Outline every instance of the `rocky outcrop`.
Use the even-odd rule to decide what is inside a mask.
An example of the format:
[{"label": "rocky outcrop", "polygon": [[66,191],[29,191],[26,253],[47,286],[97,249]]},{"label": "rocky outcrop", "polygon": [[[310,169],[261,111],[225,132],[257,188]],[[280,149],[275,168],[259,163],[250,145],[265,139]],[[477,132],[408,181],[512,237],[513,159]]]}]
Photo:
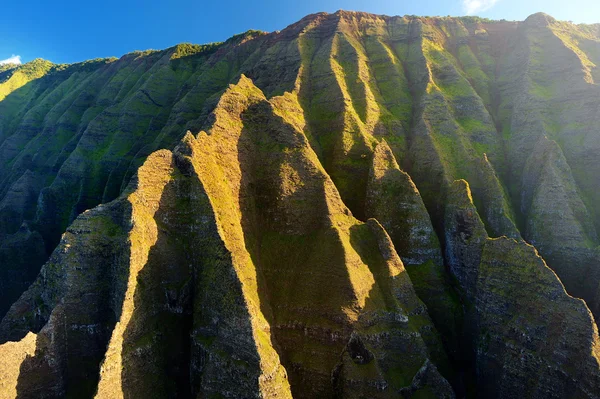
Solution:
[{"label": "rocky outcrop", "polygon": [[472,343],[472,352],[476,369],[478,392],[481,397],[582,398],[596,398],[600,388],[600,340],[593,316],[583,301],[569,296],[555,273],[549,269],[534,247],[524,242],[504,237],[492,239],[487,237],[484,226],[473,203],[469,187],[466,181],[455,181],[448,199],[449,205],[446,212],[447,232],[447,253],[452,273],[457,279],[466,299],[465,330]]},{"label": "rocky outcrop", "polygon": [[448,195],[445,219],[445,229],[446,257],[451,273],[457,280],[467,300],[473,302],[476,294],[475,289],[479,271],[479,265],[481,261],[481,248],[488,237],[483,223],[475,207],[468,182],[464,180],[458,180],[453,183]]},{"label": "rocky outcrop", "polygon": [[408,174],[401,170],[387,142],[383,140],[375,149],[368,184],[365,214],[376,219],[382,224],[393,239],[396,249],[406,265],[421,265],[430,261],[441,267],[443,262],[439,242],[426,209],[422,201],[418,190]]},{"label": "rocky outcrop", "polygon": [[383,139],[375,149],[367,189],[365,212],[367,216],[377,219],[389,234],[399,255],[407,269],[417,293],[427,306],[429,313],[440,332],[447,350],[452,357],[460,357],[459,338],[461,334],[463,312],[459,297],[452,287],[445,269],[440,244],[418,190],[408,174],[401,170],[387,142]]}]

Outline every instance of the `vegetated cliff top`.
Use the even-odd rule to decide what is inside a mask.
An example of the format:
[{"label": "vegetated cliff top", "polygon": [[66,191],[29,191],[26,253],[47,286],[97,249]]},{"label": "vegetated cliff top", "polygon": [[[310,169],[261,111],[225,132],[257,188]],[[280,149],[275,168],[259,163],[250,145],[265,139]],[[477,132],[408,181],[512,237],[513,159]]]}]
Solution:
[{"label": "vegetated cliff top", "polygon": [[[361,16],[372,16],[385,19],[396,18],[403,18],[435,21],[456,20],[469,24],[488,24],[501,23],[524,24],[522,23],[559,22],[555,18],[550,15],[543,12],[534,13],[523,21],[499,19],[492,19],[484,17],[474,16],[437,16],[399,15],[392,16],[380,14],[376,14],[360,11],[343,10],[341,9],[334,13],[320,12],[308,15],[298,22],[314,20],[322,16],[332,15]],[[156,51],[170,51],[174,49],[178,52],[188,52],[189,55],[198,51],[205,51],[218,46],[224,43],[228,43],[248,40],[258,36],[270,34],[269,32],[252,29],[246,31],[232,36],[224,42],[216,42],[204,44],[194,44],[187,42],[183,42],[163,50],[148,49],[146,50],[136,50],[121,56],[125,57],[131,54],[145,54]],[[50,61],[38,58],[23,64],[10,64],[0,65],[0,73],[10,69],[18,68],[23,65]],[[118,57],[107,57],[68,64],[55,64],[62,66],[84,64],[91,62],[108,61],[115,61]],[[565,21],[563,22],[580,27],[587,28],[600,32],[600,23],[588,24],[584,23],[574,24],[571,22]]]},{"label": "vegetated cliff top", "polygon": [[[224,42],[215,42],[204,44],[195,44],[187,42],[183,42],[162,50],[150,49],[133,51],[122,56],[121,58],[137,57],[147,55],[154,53],[172,53],[173,59],[200,54],[209,54],[217,49],[224,44],[239,44],[259,36],[268,34],[268,32],[252,29],[232,36]],[[56,64],[48,60],[37,58],[24,64],[8,64],[0,65],[0,80],[4,73],[19,71],[27,73],[33,73],[44,68],[49,73],[62,70],[68,67],[84,68],[99,63],[107,63],[116,61],[120,59],[116,57],[106,57],[77,62]]]}]

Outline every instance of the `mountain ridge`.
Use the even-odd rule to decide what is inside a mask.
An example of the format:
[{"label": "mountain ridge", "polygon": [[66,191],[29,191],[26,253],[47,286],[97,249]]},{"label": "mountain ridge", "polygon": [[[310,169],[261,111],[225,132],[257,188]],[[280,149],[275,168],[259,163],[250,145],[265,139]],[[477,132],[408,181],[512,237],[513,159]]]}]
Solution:
[{"label": "mountain ridge", "polygon": [[385,17],[362,12],[314,13],[278,32],[247,31],[225,42],[201,46],[184,44],[160,51],[135,52],[115,59],[60,66],[38,61],[0,73],[0,163],[0,268],[5,316],[0,325],[0,353],[20,353],[1,380],[0,397],[135,396],[249,396],[433,397],[476,396],[512,397],[527,385],[526,397],[597,397],[600,381],[597,326],[591,313],[600,312],[600,210],[597,206],[600,135],[593,127],[598,119],[600,39],[591,25],[572,25],[538,13],[521,22],[492,22],[476,18]]}]

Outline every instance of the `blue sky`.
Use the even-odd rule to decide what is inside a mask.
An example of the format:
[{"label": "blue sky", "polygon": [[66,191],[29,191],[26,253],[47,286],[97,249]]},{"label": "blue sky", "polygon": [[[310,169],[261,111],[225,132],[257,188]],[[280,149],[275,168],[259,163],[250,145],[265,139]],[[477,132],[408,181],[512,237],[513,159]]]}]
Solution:
[{"label": "blue sky", "polygon": [[266,31],[280,30],[308,14],[320,11],[333,12],[339,9],[364,11],[390,15],[476,15],[496,19],[522,20],[532,13],[542,11],[562,20],[571,20],[577,23],[600,23],[600,0],[421,0],[417,1],[385,0],[360,1],[356,0],[267,0],[263,1],[217,0],[107,0],[103,1],[45,0],[13,1],[3,2],[0,14],[0,63],[9,59],[13,62],[26,62],[39,57],[58,63],[70,63],[98,57],[119,56],[135,50],[162,49],[181,42],[203,43],[222,41],[235,34],[250,29],[258,29]]}]

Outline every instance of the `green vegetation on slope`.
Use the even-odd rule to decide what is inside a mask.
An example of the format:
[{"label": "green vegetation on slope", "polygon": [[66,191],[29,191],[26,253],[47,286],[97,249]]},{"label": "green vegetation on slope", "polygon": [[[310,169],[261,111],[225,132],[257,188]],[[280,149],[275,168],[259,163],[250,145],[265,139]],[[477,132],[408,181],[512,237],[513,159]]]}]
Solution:
[{"label": "green vegetation on slope", "polygon": [[[569,300],[556,278],[520,239],[533,244],[573,296],[582,297],[596,316],[600,310],[600,244],[598,99],[599,29],[562,22],[538,13],[519,23],[472,18],[389,17],[344,11],[311,15],[277,33],[248,31],[219,44],[181,44],[163,51],[134,52],[119,59],[94,60],[74,65],[55,65],[42,60],[0,70],[0,276],[1,314],[25,291],[0,327],[2,340],[23,338],[23,351],[31,350],[33,330],[41,353],[32,361],[50,373],[45,383],[54,396],[92,392],[97,384],[100,359],[106,355],[99,382],[104,396],[124,395],[221,394],[233,379],[237,389],[264,395],[450,396],[444,374],[459,396],[500,391],[486,370],[497,363],[510,370],[518,358],[497,356],[503,349],[492,341],[507,341],[518,351],[528,345],[510,330],[522,328],[525,335],[547,322],[568,309],[586,315],[585,305]],[[518,383],[527,384],[529,398],[563,390],[562,376],[553,379],[543,372],[548,363],[580,385],[570,393],[586,396],[585,384],[596,384],[595,355],[588,359],[570,345],[567,351],[587,365],[582,375],[570,365],[557,365],[544,353],[529,353],[538,360],[523,366],[540,384],[530,384],[519,375],[508,375],[501,395],[514,396]],[[112,208],[110,224],[100,203],[122,204],[131,184],[171,155],[164,188],[139,198],[139,218]],[[61,238],[79,241],[77,234],[90,234],[89,246],[76,244],[90,275],[81,289],[72,291],[65,278],[82,274],[65,263],[70,253]],[[597,342],[590,318],[566,315],[582,349]],[[557,307],[543,305],[548,298],[519,288],[540,283],[557,300]],[[498,329],[490,315],[506,304],[515,316]],[[522,274],[504,250],[511,250],[528,261]],[[68,320],[75,334],[58,335],[57,320]],[[219,305],[208,311],[202,292],[214,293]],[[549,329],[548,341],[557,346],[559,330]],[[85,290],[100,292],[86,308]],[[113,292],[106,273],[120,276]],[[148,358],[157,360],[146,374],[141,367]],[[120,258],[118,272],[102,264]],[[82,357],[80,343],[97,345]],[[128,248],[142,258],[126,261]],[[214,320],[229,320],[222,331]],[[26,290],[51,254],[36,282]]]}]

